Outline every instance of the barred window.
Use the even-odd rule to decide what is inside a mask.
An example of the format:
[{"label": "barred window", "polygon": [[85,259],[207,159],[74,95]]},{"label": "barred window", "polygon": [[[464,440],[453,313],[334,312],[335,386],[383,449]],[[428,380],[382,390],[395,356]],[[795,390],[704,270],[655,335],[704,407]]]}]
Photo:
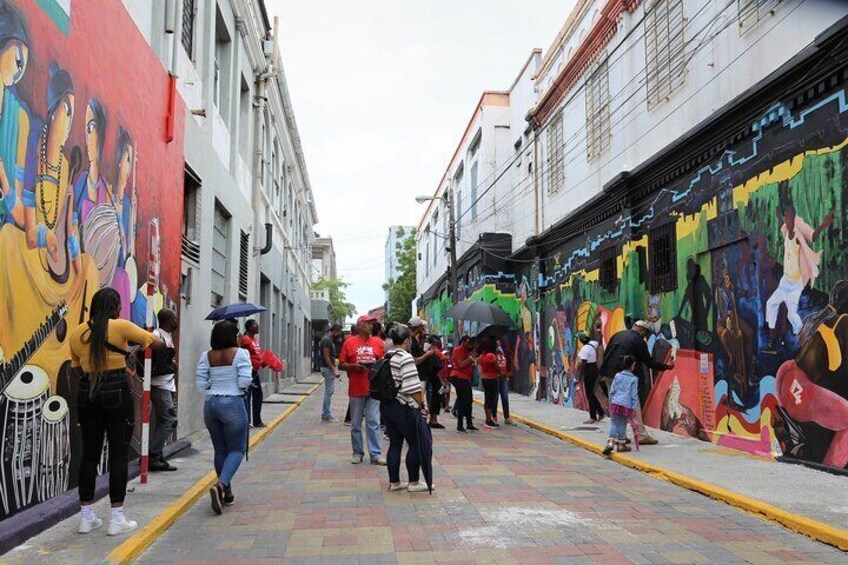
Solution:
[{"label": "barred window", "polygon": [[657,0],[647,13],[645,26],[647,83],[647,104],[650,109],[668,99],[677,87],[683,84],[685,75],[684,30],[683,0]]},{"label": "barred window", "polygon": [[676,229],[676,223],[672,222],[652,229],[649,234],[648,252],[650,257],[648,286],[651,293],[666,292],[677,288]]},{"label": "barred window", "polygon": [[183,258],[189,261],[195,266],[199,265],[200,257],[200,221],[201,207],[200,192],[201,186],[200,179],[186,166],[184,173],[183,216],[182,220],[183,230],[181,241],[181,253]]},{"label": "barred window", "polygon": [[611,128],[610,119],[610,105],[609,78],[607,61],[603,60],[596,68],[587,81],[586,86],[587,141],[587,160],[592,161],[609,148]]},{"label": "barred window", "polygon": [[782,0],[737,0],[738,14],[738,23],[740,30],[740,35],[742,35],[762,20],[774,14],[775,10]]},{"label": "barred window", "polygon": [[195,0],[183,0],[182,25],[182,33],[181,42],[189,57],[189,58],[193,58],[193,47],[195,14]]},{"label": "barred window", "polygon": [[240,249],[239,272],[239,294],[241,298],[246,299],[248,294],[249,284],[248,285],[249,277],[250,239],[248,232],[240,231]]},{"label": "barred window", "polygon": [[561,111],[553,120],[549,127],[547,142],[548,164],[548,194],[551,195],[558,193],[564,184],[564,151],[563,128],[563,117]]},{"label": "barred window", "polygon": [[214,214],[212,248],[211,282],[212,302],[213,307],[219,306],[223,301],[226,295],[227,280],[229,272],[228,258],[229,254],[229,229],[230,215],[216,200]]},{"label": "barred window", "polygon": [[610,292],[615,291],[618,279],[616,246],[610,246],[600,251],[599,285],[604,289]]}]

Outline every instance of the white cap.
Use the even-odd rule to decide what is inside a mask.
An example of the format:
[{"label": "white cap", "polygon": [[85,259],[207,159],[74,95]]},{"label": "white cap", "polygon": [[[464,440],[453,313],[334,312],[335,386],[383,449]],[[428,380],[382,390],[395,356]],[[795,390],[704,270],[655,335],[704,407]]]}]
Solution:
[{"label": "white cap", "polygon": [[409,319],[408,324],[409,328],[414,328],[427,325],[426,324],[426,323],[421,317],[417,316],[414,316]]}]

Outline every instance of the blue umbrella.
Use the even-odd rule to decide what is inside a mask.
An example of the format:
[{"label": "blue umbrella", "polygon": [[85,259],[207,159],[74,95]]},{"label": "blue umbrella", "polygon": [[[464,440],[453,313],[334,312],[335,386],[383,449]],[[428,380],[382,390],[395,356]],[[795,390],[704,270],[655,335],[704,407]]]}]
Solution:
[{"label": "blue umbrella", "polygon": [[228,319],[232,319],[246,317],[258,313],[267,311],[267,308],[250,303],[238,303],[219,308],[211,312],[206,318],[206,320],[216,321]]}]

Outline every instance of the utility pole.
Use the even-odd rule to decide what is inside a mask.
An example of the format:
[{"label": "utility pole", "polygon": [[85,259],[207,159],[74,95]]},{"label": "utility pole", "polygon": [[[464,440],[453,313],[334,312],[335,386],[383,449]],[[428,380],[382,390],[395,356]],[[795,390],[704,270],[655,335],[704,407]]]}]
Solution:
[{"label": "utility pole", "polygon": [[450,255],[449,276],[449,295],[453,303],[456,297],[458,289],[457,290],[456,269],[457,265],[456,252],[456,242],[455,219],[454,203],[453,188],[451,184],[446,191],[444,198],[448,210],[449,218],[449,251]]}]

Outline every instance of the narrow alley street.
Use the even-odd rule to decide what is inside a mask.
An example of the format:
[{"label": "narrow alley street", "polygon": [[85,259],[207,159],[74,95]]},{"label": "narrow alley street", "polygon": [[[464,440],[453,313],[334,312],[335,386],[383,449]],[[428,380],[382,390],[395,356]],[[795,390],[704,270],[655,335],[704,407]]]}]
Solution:
[{"label": "narrow alley street", "polygon": [[[357,563],[768,563],[802,561],[825,563],[845,563],[844,553],[713,500],[647,476],[540,433],[517,426],[459,436],[451,429],[452,417],[445,421],[449,429],[434,431],[434,462],[435,490],[433,494],[387,493],[386,469],[366,464],[354,466],[349,463],[349,429],[340,423],[323,423],[318,419],[322,394],[320,388],[245,461],[234,485],[237,502],[218,517],[211,510],[205,496],[136,561],[144,564],[199,563],[328,564]],[[342,415],[347,395],[334,396],[334,414]]]}]

